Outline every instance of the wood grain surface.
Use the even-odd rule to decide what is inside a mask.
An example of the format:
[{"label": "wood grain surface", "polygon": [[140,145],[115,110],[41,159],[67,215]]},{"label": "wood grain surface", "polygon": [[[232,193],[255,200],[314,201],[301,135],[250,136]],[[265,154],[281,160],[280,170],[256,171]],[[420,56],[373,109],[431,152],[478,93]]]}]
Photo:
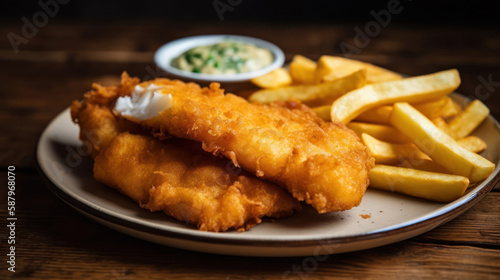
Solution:
[{"label": "wood grain surface", "polygon": [[[300,279],[358,278],[383,279],[443,278],[448,279],[498,279],[500,272],[500,195],[499,186],[469,210],[455,219],[433,230],[412,239],[374,249],[329,256],[323,260],[314,262],[305,257],[283,258],[259,258],[224,256],[187,251],[154,244],[128,236],[107,228],[85,217],[67,205],[50,192],[37,172],[34,151],[38,137],[48,123],[76,99],[80,99],[93,82],[115,84],[122,70],[141,78],[153,78],[164,74],[153,63],[153,52],[164,43],[184,36],[218,33],[229,33],[253,36],[274,42],[284,50],[288,62],[297,53],[316,59],[322,54],[343,55],[338,45],[343,42],[354,44],[355,28],[366,24],[313,24],[303,25],[251,23],[222,24],[218,23],[197,24],[162,21],[130,23],[126,22],[94,23],[69,21],[49,23],[15,53],[9,41],[5,39],[0,40],[0,175],[6,183],[7,166],[16,166],[16,273],[7,271],[8,232],[5,226],[7,214],[7,190],[0,191],[0,210],[2,225],[0,232],[1,279]],[[462,84],[457,91],[467,96],[480,99],[487,104],[496,120],[500,118],[500,34],[496,29],[401,25],[393,24],[385,28],[353,57],[382,66],[407,75],[418,75],[455,67],[461,72]],[[1,34],[21,31],[21,24],[17,22],[0,25]],[[223,85],[231,91],[250,89],[251,84],[239,85]]]}]

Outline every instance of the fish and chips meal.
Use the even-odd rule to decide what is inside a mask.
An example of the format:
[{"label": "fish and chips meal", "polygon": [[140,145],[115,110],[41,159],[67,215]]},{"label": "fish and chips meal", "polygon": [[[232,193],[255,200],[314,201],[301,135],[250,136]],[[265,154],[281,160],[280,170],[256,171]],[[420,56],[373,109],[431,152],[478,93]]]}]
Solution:
[{"label": "fish and chips meal", "polygon": [[204,88],[197,84],[162,78],[142,82],[123,73],[120,85],[104,87],[95,83],[83,101],[74,101],[71,107],[72,120],[80,126],[80,139],[90,145],[94,162],[94,178],[130,197],[142,207],[151,211],[161,211],[178,220],[194,225],[200,230],[217,232],[231,230],[245,231],[261,222],[263,217],[279,218],[291,216],[307,203],[319,213],[348,210],[359,205],[368,187],[395,192],[439,202],[450,202],[462,196],[468,188],[484,180],[493,172],[496,165],[478,154],[486,149],[486,142],[470,134],[489,116],[489,109],[477,99],[462,109],[449,95],[461,84],[458,71],[453,69],[416,77],[406,77],[369,63],[326,55],[315,61],[297,54],[287,68],[281,68],[251,80],[259,88],[246,99],[235,94],[227,93],[215,82]]}]

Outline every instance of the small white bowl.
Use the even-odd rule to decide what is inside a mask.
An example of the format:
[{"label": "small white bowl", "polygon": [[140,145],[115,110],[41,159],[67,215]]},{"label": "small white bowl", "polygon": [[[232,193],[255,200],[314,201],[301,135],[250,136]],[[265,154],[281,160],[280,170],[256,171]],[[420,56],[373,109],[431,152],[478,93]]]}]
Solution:
[{"label": "small white bowl", "polygon": [[[161,69],[182,79],[210,82],[243,82],[265,74],[282,66],[284,62],[284,55],[282,50],[272,43],[259,39],[251,37],[236,35],[202,35],[196,36],[188,37],[172,41],[160,47],[156,52],[154,58],[155,62]],[[215,44],[227,40],[249,43],[267,49],[273,54],[274,58],[273,62],[269,65],[261,69],[255,71],[235,74],[213,74],[195,73],[179,69],[171,65],[172,61],[188,50],[198,46],[209,45]]]}]

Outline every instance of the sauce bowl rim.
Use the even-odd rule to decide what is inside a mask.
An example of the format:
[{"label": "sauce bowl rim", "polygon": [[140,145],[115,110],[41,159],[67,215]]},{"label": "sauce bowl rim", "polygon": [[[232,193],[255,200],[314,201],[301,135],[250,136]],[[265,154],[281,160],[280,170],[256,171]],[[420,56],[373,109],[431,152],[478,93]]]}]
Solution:
[{"label": "sauce bowl rim", "polygon": [[[285,59],[284,53],[279,47],[272,43],[258,38],[240,35],[222,34],[212,34],[208,35],[200,35],[181,38],[169,42],[161,46],[155,53],[154,60],[158,67],[172,75],[182,78],[200,81],[227,82],[242,82],[247,81],[253,78],[261,76],[282,66]],[[244,43],[254,44],[259,47],[269,50],[272,54],[274,58],[271,64],[265,67],[255,71],[232,74],[217,74],[195,73],[179,69],[171,65],[172,61],[186,51],[192,48],[205,45],[209,45],[228,40],[232,40]]]}]

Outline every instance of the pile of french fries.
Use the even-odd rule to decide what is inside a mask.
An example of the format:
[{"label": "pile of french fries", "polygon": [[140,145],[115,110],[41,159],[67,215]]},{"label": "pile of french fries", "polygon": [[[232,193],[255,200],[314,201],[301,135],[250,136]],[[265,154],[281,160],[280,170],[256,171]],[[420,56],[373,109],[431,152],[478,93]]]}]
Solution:
[{"label": "pile of french fries", "polygon": [[470,134],[489,116],[489,110],[480,100],[474,100],[463,109],[448,95],[460,86],[460,78],[457,70],[453,69],[426,75],[406,78],[392,71],[367,63],[341,57],[321,56],[317,62],[296,54],[288,69],[280,68],[251,81],[261,89],[249,96],[249,101],[265,103],[289,100],[300,101],[310,107],[324,120],[344,123],[358,135],[371,152],[377,163],[370,173],[370,187],[404,194],[440,202],[450,202],[462,196],[468,188],[485,179],[494,171],[496,165],[478,154],[486,149],[486,143],[481,139]]}]

